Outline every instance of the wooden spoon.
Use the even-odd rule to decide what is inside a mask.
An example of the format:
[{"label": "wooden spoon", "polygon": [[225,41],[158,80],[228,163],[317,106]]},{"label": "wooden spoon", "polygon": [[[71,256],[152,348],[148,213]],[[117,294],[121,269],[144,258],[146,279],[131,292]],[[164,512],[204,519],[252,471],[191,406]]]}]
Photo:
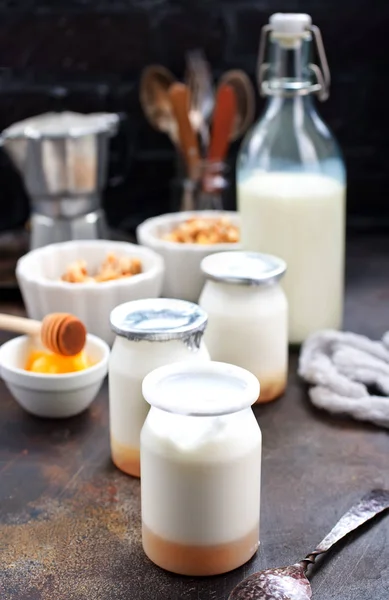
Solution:
[{"label": "wooden spoon", "polygon": [[84,348],[86,340],[86,329],[83,323],[76,317],[67,313],[51,313],[44,318],[42,322],[30,319],[4,314],[0,314],[0,329],[26,334],[32,336],[39,336],[43,344],[51,351],[57,354],[68,356],[76,355]]},{"label": "wooden spoon", "polygon": [[177,143],[177,125],[175,121],[168,93],[169,88],[175,81],[174,75],[167,69],[160,65],[151,65],[143,70],[140,82],[140,102],[145,115],[148,120],[153,127],[158,130],[168,134],[174,143]]},{"label": "wooden spoon", "polygon": [[227,84],[222,84],[218,87],[216,98],[212,124],[211,138],[207,156],[207,161],[205,164],[202,184],[204,193],[212,195],[210,196],[202,196],[201,200],[202,206],[209,208],[215,208],[222,209],[222,202],[221,197],[215,198],[211,197],[216,192],[220,193],[224,182],[223,175],[223,163],[226,157],[233,130],[236,115],[237,105],[235,92],[231,86]]},{"label": "wooden spoon", "polygon": [[199,174],[200,157],[199,148],[197,137],[189,119],[190,101],[190,94],[187,85],[180,83],[175,83],[170,86],[168,93],[174,116],[176,120],[178,127],[179,144],[187,166],[189,179],[194,181],[198,178]]},{"label": "wooden spoon", "polygon": [[246,73],[241,70],[237,69],[228,71],[223,75],[220,81],[220,84],[228,84],[233,88],[236,96],[237,106],[235,122],[231,137],[231,141],[235,141],[244,134],[253,122],[255,111],[255,96],[252,84]]},{"label": "wooden spoon", "polygon": [[208,161],[219,162],[223,162],[227,152],[229,144],[233,131],[234,124],[236,116],[237,106],[236,95],[232,86],[222,83],[218,88],[216,96],[215,107],[213,116],[211,136],[210,144],[207,157]]}]

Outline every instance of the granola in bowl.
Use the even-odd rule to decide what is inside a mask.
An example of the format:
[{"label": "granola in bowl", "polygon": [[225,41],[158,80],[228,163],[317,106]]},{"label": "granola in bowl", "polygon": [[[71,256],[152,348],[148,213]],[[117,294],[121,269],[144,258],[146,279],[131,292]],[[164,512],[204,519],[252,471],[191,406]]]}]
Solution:
[{"label": "granola in bowl", "polygon": [[235,243],[239,242],[240,237],[239,232],[239,228],[230,221],[227,217],[213,218],[207,218],[191,217],[185,221],[181,222],[171,231],[163,236],[163,240],[179,243],[192,243],[204,245],[215,244]]},{"label": "granola in bowl", "polygon": [[109,253],[101,264],[97,273],[93,275],[89,273],[86,261],[81,259],[69,264],[61,277],[61,280],[72,283],[101,282],[116,280],[133,276],[142,273],[142,263],[140,259],[126,256],[118,256],[113,253]]}]

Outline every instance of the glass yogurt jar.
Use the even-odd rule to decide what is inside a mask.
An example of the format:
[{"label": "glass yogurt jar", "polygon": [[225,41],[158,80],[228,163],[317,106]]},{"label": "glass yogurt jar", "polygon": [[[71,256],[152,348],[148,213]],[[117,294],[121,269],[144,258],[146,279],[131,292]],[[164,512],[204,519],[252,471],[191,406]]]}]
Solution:
[{"label": "glass yogurt jar", "polygon": [[249,370],[257,376],[261,385],[261,394],[258,402],[268,402],[278,397],[284,392],[287,381],[288,351],[288,311],[287,300],[279,282],[286,270],[285,261],[271,255],[241,251],[215,253],[203,259],[201,268],[207,279],[200,298],[199,303],[208,314],[208,323],[204,338],[212,360],[228,362]]},{"label": "glass yogurt jar", "polygon": [[142,382],[147,373],[158,367],[179,361],[189,361],[194,362],[209,361],[209,355],[202,339],[207,320],[207,314],[196,304],[180,300],[156,298],[132,301],[118,306],[110,314],[111,327],[116,334],[110,357],[109,370],[109,403],[111,454],[114,464],[125,473],[140,477],[140,433],[148,412],[149,408],[142,395]]},{"label": "glass yogurt jar", "polygon": [[143,382],[143,395],[151,407],[141,434],[141,470],[142,536],[144,552],[157,565],[169,571],[182,575],[201,576],[221,574],[241,566],[256,553],[259,543],[260,486],[261,470],[261,433],[251,406],[259,396],[259,383],[255,376],[240,367],[217,362],[191,363],[186,362],[162,367],[149,374]]}]

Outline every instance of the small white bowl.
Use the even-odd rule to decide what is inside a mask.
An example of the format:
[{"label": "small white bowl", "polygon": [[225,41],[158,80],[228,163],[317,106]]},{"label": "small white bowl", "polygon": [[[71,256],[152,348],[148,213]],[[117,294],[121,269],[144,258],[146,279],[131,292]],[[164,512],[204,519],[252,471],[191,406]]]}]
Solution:
[{"label": "small white bowl", "polygon": [[[89,241],[72,241],[50,245],[31,251],[18,260],[16,271],[16,275],[29,318],[40,320],[50,312],[69,312],[82,320],[89,332],[101,338],[111,345],[115,337],[110,327],[109,316],[112,310],[118,305],[131,300],[158,297],[161,292],[164,269],[163,259],[156,253],[149,249],[125,242],[117,242],[106,240],[93,240]],[[106,282],[69,283],[61,280],[61,276],[72,261],[85,260],[91,272],[96,272],[107,255],[111,252],[118,256],[128,256],[141,259],[143,272],[135,276]]]},{"label": "small white bowl", "polygon": [[85,350],[86,354],[95,364],[87,369],[80,371],[64,374],[44,374],[27,371],[23,367],[32,348],[36,348],[36,344],[32,345],[31,339],[26,336],[19,336],[3,344],[0,349],[0,374],[5,384],[18,403],[28,412],[39,417],[52,418],[66,418],[74,416],[87,409],[96,396],[108,371],[109,347],[104,341],[92,335],[88,335]]},{"label": "small white bowl", "polygon": [[240,220],[238,212],[213,210],[211,211],[189,211],[162,215],[148,219],[138,226],[136,233],[139,243],[154,250],[163,257],[165,264],[165,273],[162,291],[162,297],[170,297],[197,302],[204,284],[205,279],[201,271],[200,266],[202,259],[211,254],[224,251],[240,250],[240,243],[227,243],[206,245],[171,242],[162,238],[165,234],[169,233],[181,223],[192,217],[215,219],[226,216],[232,224],[240,228]]}]

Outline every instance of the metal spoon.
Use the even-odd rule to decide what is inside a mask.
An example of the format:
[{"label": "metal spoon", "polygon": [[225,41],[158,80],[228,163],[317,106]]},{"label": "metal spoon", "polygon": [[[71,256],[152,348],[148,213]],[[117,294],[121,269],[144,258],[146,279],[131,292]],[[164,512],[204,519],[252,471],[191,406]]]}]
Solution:
[{"label": "metal spoon", "polygon": [[314,551],[308,554],[306,558],[291,566],[269,569],[255,573],[244,580],[233,589],[228,600],[309,600],[312,595],[311,586],[306,576],[307,567],[314,563],[317,556],[326,552],[340,540],[348,534],[389,507],[389,490],[373,490],[355,505],[342,517],[331,531],[322,541]]},{"label": "metal spoon", "polygon": [[231,141],[235,141],[244,134],[253,122],[255,111],[255,98],[254,89],[250,80],[246,73],[240,69],[227,71],[221,78],[220,84],[224,83],[230,85],[234,90],[237,101],[237,107],[235,123],[231,136]]},{"label": "metal spoon", "polygon": [[177,125],[174,117],[168,92],[171,85],[176,81],[174,75],[167,69],[160,65],[151,65],[143,70],[140,82],[140,100],[145,116],[153,127],[158,130],[168,134],[174,143],[177,143],[178,137]]},{"label": "metal spoon", "polygon": [[189,115],[192,126],[199,135],[204,148],[208,145],[209,139],[208,121],[213,111],[215,100],[211,73],[209,65],[202,51],[200,50],[195,50],[187,53],[187,65],[186,80],[190,93],[191,101]]}]

